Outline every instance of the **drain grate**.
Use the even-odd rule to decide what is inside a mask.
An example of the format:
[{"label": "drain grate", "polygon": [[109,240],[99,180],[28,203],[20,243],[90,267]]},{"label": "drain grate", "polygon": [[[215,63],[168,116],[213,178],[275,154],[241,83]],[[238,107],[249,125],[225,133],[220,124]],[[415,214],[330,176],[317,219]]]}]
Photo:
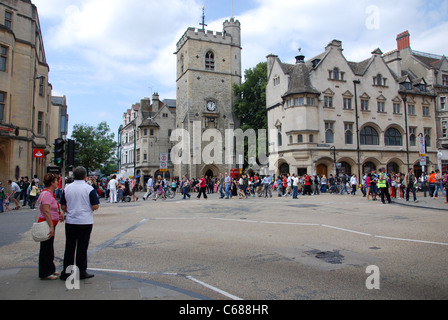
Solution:
[{"label": "drain grate", "polygon": [[341,253],[337,250],[331,251],[327,251],[314,250],[306,252],[308,254],[313,255],[318,259],[322,260],[330,264],[342,264],[343,260],[344,260],[344,256],[340,254]]}]

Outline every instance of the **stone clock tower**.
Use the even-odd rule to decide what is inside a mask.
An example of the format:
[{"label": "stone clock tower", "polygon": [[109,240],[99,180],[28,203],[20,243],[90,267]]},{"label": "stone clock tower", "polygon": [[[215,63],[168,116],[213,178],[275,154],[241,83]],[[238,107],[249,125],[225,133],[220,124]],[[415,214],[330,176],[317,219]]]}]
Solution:
[{"label": "stone clock tower", "polygon": [[[175,53],[177,57],[177,95],[176,99],[177,119],[177,128],[187,130],[190,134],[190,151],[188,163],[176,165],[174,175],[179,176],[186,175],[190,178],[199,177],[203,175],[211,175],[216,176],[221,172],[228,171],[235,166],[235,158],[232,163],[226,163],[224,153],[225,141],[222,144],[222,160],[210,162],[201,157],[203,149],[211,142],[192,141],[208,129],[215,129],[219,131],[223,140],[225,139],[225,129],[233,130],[238,126],[236,118],[233,113],[233,106],[235,99],[233,84],[240,85],[242,80],[241,59],[241,35],[240,22],[232,18],[223,22],[223,32],[208,31],[203,29],[188,28],[177,44],[177,49]],[[188,149],[181,152],[188,152]]]}]

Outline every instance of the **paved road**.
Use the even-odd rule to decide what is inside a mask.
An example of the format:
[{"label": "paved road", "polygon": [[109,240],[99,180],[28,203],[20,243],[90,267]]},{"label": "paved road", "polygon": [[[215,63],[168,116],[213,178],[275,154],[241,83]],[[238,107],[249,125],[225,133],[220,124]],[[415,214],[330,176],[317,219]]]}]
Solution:
[{"label": "paved road", "polygon": [[[109,204],[103,202],[96,216],[89,252],[89,268],[97,277],[84,282],[78,294],[67,291],[62,280],[55,284],[37,280],[37,246],[30,238],[29,230],[16,238],[9,236],[9,241],[0,248],[0,299],[8,298],[31,299],[45,286],[48,299],[168,299],[269,300],[334,299],[448,299],[448,280],[445,275],[448,249],[447,223],[448,213],[442,199],[421,198],[417,204],[398,200],[394,203],[384,205],[377,201],[367,201],[361,196],[335,195],[301,196],[297,201],[290,198],[260,198],[221,200],[215,195],[210,195],[208,200],[141,201],[125,204]],[[59,226],[55,243],[56,262],[60,270],[64,246],[64,229]],[[368,278],[371,285],[376,285],[379,289],[367,289],[366,282]],[[21,212],[32,220],[34,212]],[[365,270],[370,266],[375,266],[372,273]],[[0,223],[4,222],[6,216],[0,216]]]}]

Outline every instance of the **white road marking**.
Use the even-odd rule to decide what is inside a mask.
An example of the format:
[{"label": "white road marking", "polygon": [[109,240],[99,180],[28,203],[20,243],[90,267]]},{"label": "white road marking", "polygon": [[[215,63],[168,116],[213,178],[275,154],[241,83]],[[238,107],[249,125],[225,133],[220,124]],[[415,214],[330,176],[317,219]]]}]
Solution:
[{"label": "white road marking", "polygon": [[209,289],[229,298],[233,300],[243,300],[243,299],[229,293],[225,291],[208,284],[197,279],[191,276],[186,276],[180,275],[176,273],[172,273],[150,272],[140,271],[126,270],[110,269],[92,268],[88,268],[89,270],[103,272],[117,273],[134,274],[158,275],[171,276],[178,276],[183,277],[187,279],[203,286]]},{"label": "white road marking", "polygon": [[365,236],[385,239],[390,240],[394,240],[410,242],[448,246],[448,243],[432,241],[391,237],[371,234],[355,230],[348,229],[324,224],[308,223],[283,222],[267,221],[247,220],[237,219],[223,218],[205,217],[201,218],[195,217],[162,217],[158,218],[154,218],[154,220],[196,220],[200,219],[205,220],[213,220],[235,222],[244,222],[265,224],[269,224],[305,226],[320,227],[329,228],[345,232],[358,234]]}]

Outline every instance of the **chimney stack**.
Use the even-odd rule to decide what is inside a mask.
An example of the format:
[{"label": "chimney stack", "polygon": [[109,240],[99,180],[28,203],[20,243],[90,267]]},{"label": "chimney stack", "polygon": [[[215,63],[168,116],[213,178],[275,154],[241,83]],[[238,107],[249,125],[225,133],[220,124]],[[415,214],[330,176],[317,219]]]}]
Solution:
[{"label": "chimney stack", "polygon": [[397,35],[397,47],[399,51],[403,50],[404,49],[410,48],[410,33],[407,31],[404,32]]}]

